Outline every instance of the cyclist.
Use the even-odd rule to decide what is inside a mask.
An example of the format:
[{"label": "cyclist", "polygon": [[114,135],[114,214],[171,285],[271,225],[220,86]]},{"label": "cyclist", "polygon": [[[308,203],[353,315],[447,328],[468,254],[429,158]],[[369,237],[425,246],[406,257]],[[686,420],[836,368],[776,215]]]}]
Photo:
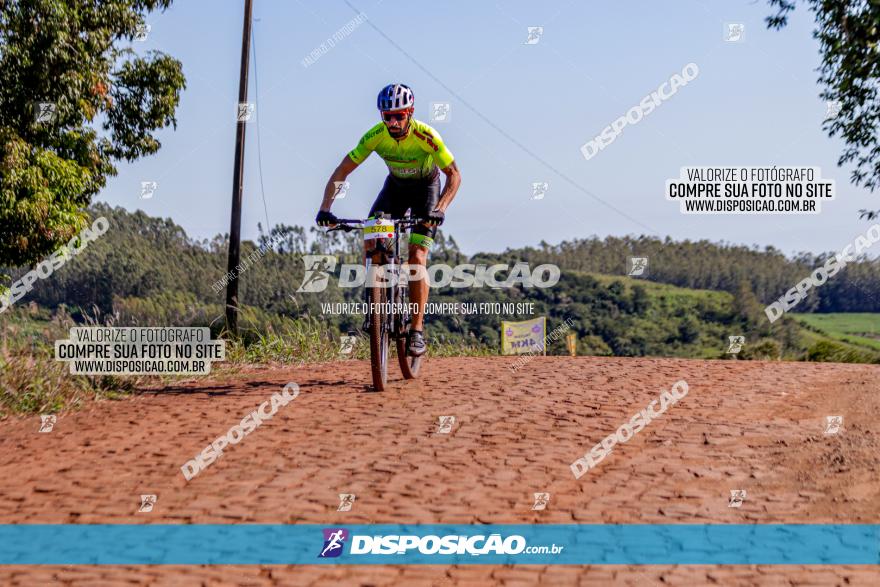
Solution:
[{"label": "cyclist", "polygon": [[[426,353],[427,347],[423,332],[424,311],[429,289],[425,268],[428,250],[432,246],[437,227],[443,223],[446,210],[454,198],[461,183],[460,173],[452,155],[437,132],[430,126],[413,118],[414,106],[414,94],[408,86],[395,83],[387,86],[380,91],[376,103],[383,120],[366,132],[355,147],[346,155],[328,180],[316,222],[320,226],[334,226],[337,219],[330,211],[338,185],[374,151],[383,159],[388,168],[389,174],[368,215],[372,218],[378,210],[401,219],[409,208],[413,216],[428,219],[425,223],[414,226],[410,235],[408,264],[423,266],[409,286],[410,302],[418,305],[408,335],[407,352],[414,357]],[[446,175],[446,181],[441,193],[439,171]]]}]

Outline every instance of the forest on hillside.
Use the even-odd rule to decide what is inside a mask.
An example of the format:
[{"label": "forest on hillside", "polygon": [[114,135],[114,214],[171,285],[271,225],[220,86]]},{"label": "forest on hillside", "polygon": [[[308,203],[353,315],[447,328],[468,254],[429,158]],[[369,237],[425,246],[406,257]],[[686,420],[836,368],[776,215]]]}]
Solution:
[{"label": "forest on hillside", "polygon": [[[762,248],[705,241],[677,241],[644,236],[587,238],[551,245],[543,241],[536,247],[509,249],[501,253],[483,252],[467,257],[460,252],[453,238],[441,233],[431,254],[431,263],[512,263],[524,260],[532,265],[556,263],[562,270],[625,276],[627,257],[648,257],[649,263],[643,279],[687,288],[737,292],[745,284],[762,304],[771,303],[820,265],[833,253],[802,253],[790,259],[773,247]],[[50,307],[61,303],[110,309],[113,297],[145,297],[175,291],[187,291],[204,303],[223,303],[223,292],[215,293],[211,286],[226,273],[226,236],[219,235],[210,240],[194,241],[173,221],[96,203],[90,210],[92,217],[106,216],[112,229],[88,248],[88,252],[47,280],[40,281],[28,297]],[[360,248],[358,235],[278,224],[267,232],[262,229],[257,243],[243,242],[243,258],[256,247],[271,243],[272,252],[242,276],[241,286],[246,303],[274,312],[294,312],[303,301],[290,299],[303,274],[300,254],[338,254],[356,263]],[[880,312],[880,260],[860,259],[811,292],[797,307],[797,312]],[[10,283],[28,268],[0,268],[0,285]]]}]

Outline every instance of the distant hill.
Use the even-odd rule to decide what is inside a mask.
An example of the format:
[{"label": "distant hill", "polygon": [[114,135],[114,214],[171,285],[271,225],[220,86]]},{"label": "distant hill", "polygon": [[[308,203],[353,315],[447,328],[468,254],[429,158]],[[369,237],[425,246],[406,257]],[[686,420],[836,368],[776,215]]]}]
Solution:
[{"label": "distant hill", "polygon": [[[477,255],[481,258],[502,261],[512,259],[555,264],[566,269],[613,275],[625,275],[627,257],[648,257],[648,269],[645,275],[646,280],[692,288],[737,292],[744,281],[764,305],[776,300],[832,256],[831,252],[818,255],[804,252],[790,259],[773,247],[760,248],[705,241],[676,241],[645,236],[633,237],[616,237],[579,239],[552,245],[542,242],[539,247],[527,247]],[[851,263],[820,287],[814,289],[797,305],[796,312],[880,312],[880,259],[869,261],[863,255],[861,261]],[[867,224],[853,226],[854,237],[867,229]]]}]

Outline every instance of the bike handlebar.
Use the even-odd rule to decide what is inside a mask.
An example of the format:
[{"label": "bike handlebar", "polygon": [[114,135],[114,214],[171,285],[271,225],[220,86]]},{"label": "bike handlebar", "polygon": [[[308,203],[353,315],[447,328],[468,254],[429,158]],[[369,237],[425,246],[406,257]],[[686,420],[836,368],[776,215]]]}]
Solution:
[{"label": "bike handlebar", "polygon": [[[414,224],[426,222],[430,219],[427,218],[410,217],[406,218],[390,219],[395,223],[410,223]],[[343,219],[340,218],[336,219],[337,223],[342,224],[360,224],[372,219]]]},{"label": "bike handlebar", "polygon": [[[363,225],[368,219],[343,219],[337,218],[335,227],[329,229],[329,231],[337,230],[350,231],[356,230],[363,227]],[[394,225],[414,225],[426,222],[430,219],[424,218],[401,218],[399,219],[393,219]]]}]

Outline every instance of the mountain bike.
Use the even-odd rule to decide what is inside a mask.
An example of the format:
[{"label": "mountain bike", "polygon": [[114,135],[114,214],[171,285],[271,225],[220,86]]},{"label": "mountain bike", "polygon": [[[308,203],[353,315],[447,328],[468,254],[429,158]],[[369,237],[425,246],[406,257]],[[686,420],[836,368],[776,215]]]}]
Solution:
[{"label": "mountain bike", "polygon": [[328,230],[350,231],[364,229],[364,241],[374,241],[374,248],[366,259],[366,276],[365,299],[367,311],[367,321],[370,343],[372,379],[375,391],[383,391],[387,382],[389,340],[394,339],[400,368],[405,379],[416,379],[424,357],[412,357],[407,354],[407,335],[411,320],[408,301],[408,275],[401,276],[401,249],[406,229],[425,221],[424,219],[405,217],[401,219],[391,219],[389,215],[377,212],[374,218],[362,220],[354,219],[337,219],[337,226]]}]

